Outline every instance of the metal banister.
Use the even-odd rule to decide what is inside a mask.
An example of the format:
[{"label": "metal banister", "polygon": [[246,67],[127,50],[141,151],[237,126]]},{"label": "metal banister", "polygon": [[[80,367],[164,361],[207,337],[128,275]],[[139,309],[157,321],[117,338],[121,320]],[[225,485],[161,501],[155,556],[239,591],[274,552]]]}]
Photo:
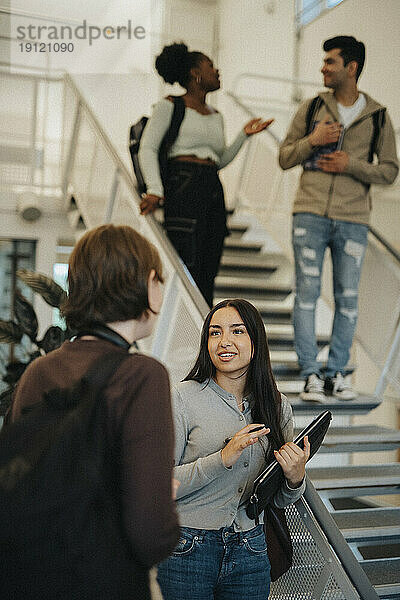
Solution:
[{"label": "metal banister", "polygon": [[316,520],[323,531],[328,541],[341,563],[347,575],[360,596],[361,600],[378,600],[379,597],[372,586],[367,576],[353,553],[347,543],[338,527],[311,482],[307,477],[306,489],[303,495],[304,498],[309,505]]}]

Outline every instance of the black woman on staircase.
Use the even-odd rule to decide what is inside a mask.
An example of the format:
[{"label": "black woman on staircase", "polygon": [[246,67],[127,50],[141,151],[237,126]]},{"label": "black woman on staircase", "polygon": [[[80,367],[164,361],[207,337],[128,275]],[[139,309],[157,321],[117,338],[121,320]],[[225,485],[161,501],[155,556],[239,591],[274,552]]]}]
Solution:
[{"label": "black woman on staircase", "polygon": [[178,134],[168,153],[168,172],[163,182],[161,177],[158,156],[160,145],[169,127],[174,109],[174,98],[170,96],[158,102],[144,131],[139,152],[139,159],[148,192],[142,196],[141,211],[145,215],[164,205],[164,217],[167,234],[209,305],[213,304],[214,280],[218,271],[225,237],[227,233],[224,194],[218,172],[233,160],[247,138],[266,129],[274,120],[253,119],[245,125],[231,145],[226,147],[223,116],[206,101],[207,94],[220,88],[219,72],[207,55],[197,51],[189,51],[186,44],[174,44],[165,47],[156,60],[156,69],[165,82],[171,84],[177,82],[187,91],[183,96],[185,112]]}]

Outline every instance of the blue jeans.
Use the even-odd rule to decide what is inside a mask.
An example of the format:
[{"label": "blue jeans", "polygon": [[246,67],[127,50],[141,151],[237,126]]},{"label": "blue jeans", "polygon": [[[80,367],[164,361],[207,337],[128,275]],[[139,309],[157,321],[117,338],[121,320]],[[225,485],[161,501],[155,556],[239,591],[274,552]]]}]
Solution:
[{"label": "blue jeans", "polygon": [[158,581],[165,600],[243,600],[247,598],[254,600],[267,600],[270,586],[270,568],[263,526],[260,525],[246,532],[235,532],[233,526],[214,530],[202,530],[183,527],[178,545],[170,558],[160,564],[158,568]]},{"label": "blue jeans", "polygon": [[333,282],[335,306],[335,312],[331,337],[328,361],[325,375],[332,377],[338,371],[344,374],[344,369],[348,361],[358,315],[358,290],[362,264],[367,243],[368,226],[361,224],[331,219],[309,213],[298,213],[293,216],[292,239],[294,252],[296,279],[296,292],[293,317],[295,338],[295,346],[302,375],[306,377],[313,373],[320,374],[320,365],[317,361],[318,350],[315,332],[315,314],[316,302],[320,295],[322,265],[326,248],[330,247],[333,271]]}]

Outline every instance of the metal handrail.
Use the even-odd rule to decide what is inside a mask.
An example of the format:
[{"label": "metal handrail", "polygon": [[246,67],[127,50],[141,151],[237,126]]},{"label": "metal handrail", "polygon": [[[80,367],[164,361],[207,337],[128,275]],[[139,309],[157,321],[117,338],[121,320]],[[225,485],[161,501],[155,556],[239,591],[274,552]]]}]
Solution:
[{"label": "metal handrail", "polygon": [[399,264],[400,262],[400,253],[397,249],[393,247],[383,235],[377,231],[377,229],[371,226],[369,226],[369,233],[371,233],[385,248]]},{"label": "metal handrail", "polygon": [[[242,102],[239,99],[236,95],[231,92],[228,91],[223,94],[229,97],[245,112],[252,118],[257,118],[258,116],[255,112],[248,107]],[[272,131],[268,127],[264,132],[271,136],[275,141],[279,145],[281,140],[280,140],[279,136]]]},{"label": "metal handrail", "polygon": [[306,489],[303,496],[310,507],[315,518],[340,561],[348,577],[360,596],[361,600],[378,600],[379,598],[371,583],[346,541],[331,515],[324,504],[311,482],[307,477]]},{"label": "metal handrail", "polygon": [[250,72],[243,72],[236,76],[233,82],[233,89],[235,90],[238,84],[241,79],[250,78],[263,81],[271,81],[275,82],[306,86],[315,87],[320,87],[322,82],[315,82],[294,78],[288,78],[279,76],[263,75],[258,73]]}]

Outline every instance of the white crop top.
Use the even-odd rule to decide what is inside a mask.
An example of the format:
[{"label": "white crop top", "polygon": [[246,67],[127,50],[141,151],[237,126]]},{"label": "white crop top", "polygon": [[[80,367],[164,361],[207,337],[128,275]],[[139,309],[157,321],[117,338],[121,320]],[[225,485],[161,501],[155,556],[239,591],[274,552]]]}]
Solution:
[{"label": "white crop top", "polygon": [[[191,108],[186,107],[184,117],[176,140],[168,154],[169,158],[184,155],[192,155],[204,159],[210,159],[216,163],[219,169],[225,167],[237,154],[247,137],[243,128],[232,144],[227,147],[225,143],[223,116],[217,112],[203,115]],[[147,193],[162,197],[164,193],[159,168],[158,153],[161,142],[170,124],[174,106],[172,102],[164,98],[155,105],[151,117],[145,127],[141,141],[138,157],[147,187]]]}]

